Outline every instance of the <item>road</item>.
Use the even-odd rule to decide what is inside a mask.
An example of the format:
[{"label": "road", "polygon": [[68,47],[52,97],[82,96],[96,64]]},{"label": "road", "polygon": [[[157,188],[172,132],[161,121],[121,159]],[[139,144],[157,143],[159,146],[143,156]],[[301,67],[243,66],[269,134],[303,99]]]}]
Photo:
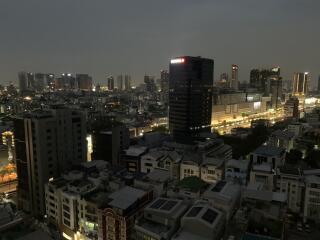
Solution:
[{"label": "road", "polygon": [[238,127],[248,128],[251,126],[251,122],[255,120],[262,119],[267,119],[271,121],[273,123],[284,120],[284,115],[283,111],[279,110],[277,111],[260,113],[252,115],[248,117],[244,117],[236,120],[222,123],[215,124],[213,125],[213,129],[217,130],[220,134],[229,134],[233,128],[240,128]]},{"label": "road", "polygon": [[17,181],[15,180],[16,181],[12,181],[8,183],[4,183],[0,184],[0,193],[4,193],[16,191],[17,185]]}]

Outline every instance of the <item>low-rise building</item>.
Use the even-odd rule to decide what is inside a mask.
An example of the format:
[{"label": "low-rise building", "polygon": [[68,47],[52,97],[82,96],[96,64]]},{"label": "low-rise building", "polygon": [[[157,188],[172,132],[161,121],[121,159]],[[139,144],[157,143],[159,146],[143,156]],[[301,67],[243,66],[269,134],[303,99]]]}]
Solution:
[{"label": "low-rise building", "polygon": [[320,177],[315,175],[310,175],[305,177],[306,187],[305,191],[304,208],[303,215],[305,220],[310,219],[314,220],[318,222],[320,221]]},{"label": "low-rise building", "polygon": [[205,240],[220,239],[224,233],[225,223],[225,215],[222,211],[215,208],[211,206],[205,201],[197,201],[186,213],[182,218],[181,222],[181,226],[177,233],[173,236],[172,240],[195,240],[193,239],[201,240]]},{"label": "low-rise building", "polygon": [[224,212],[226,216],[226,220],[229,221],[236,211],[240,205],[241,191],[240,185],[229,182],[224,181],[220,181],[214,184],[213,184],[203,193],[202,198],[203,198],[209,201],[214,207],[223,211],[225,211]]},{"label": "low-rise building", "polygon": [[153,171],[145,175],[140,178],[136,178],[134,181],[134,187],[136,188],[143,189],[147,191],[153,191],[153,196],[156,197],[166,194],[168,184],[170,180],[170,174],[168,170],[158,169],[154,169]]},{"label": "low-rise building", "polygon": [[153,151],[150,150],[150,151],[141,157],[141,172],[146,173],[147,173],[151,172],[154,168],[158,167],[159,161],[166,156],[165,155],[163,152],[162,152],[156,149]]},{"label": "low-rise building", "polygon": [[109,195],[110,200],[106,208],[100,210],[99,224],[99,228],[98,233],[99,239],[105,240],[114,239],[124,240],[131,239],[134,235],[134,229],[135,220],[142,216],[144,207],[152,200],[152,192],[148,192],[138,189],[131,187],[127,186]]},{"label": "low-rise building", "polygon": [[292,149],[293,149],[294,142],[295,136],[294,138],[295,134],[294,133],[290,131],[276,130],[270,136],[268,141],[268,145],[279,148],[287,149],[285,150],[288,152]]},{"label": "low-rise building", "polygon": [[169,240],[178,229],[180,226],[180,219],[188,209],[188,204],[181,200],[166,198],[157,198],[152,202],[144,209],[144,213],[142,218],[137,221],[135,225],[135,239],[138,240],[152,239],[157,240]]},{"label": "low-rise building", "polygon": [[244,185],[248,182],[247,181],[249,174],[249,163],[251,163],[247,160],[239,160],[231,159],[226,162],[225,173],[225,178],[227,181],[231,181],[239,183]]},{"label": "low-rise building", "polygon": [[289,165],[286,165],[279,167],[277,171],[277,192],[286,193],[287,195],[287,208],[291,211],[295,213],[300,213],[302,209],[303,205],[304,182],[302,173],[300,169],[295,167],[287,166]]},{"label": "low-rise building", "polygon": [[271,164],[272,169],[276,169],[279,166],[283,165],[285,160],[285,149],[272,146],[268,146],[262,145],[250,154],[250,160],[253,165],[259,165],[257,164],[267,163]]},{"label": "low-rise building", "polygon": [[257,164],[252,166],[252,168],[250,172],[250,182],[251,184],[255,184],[257,183],[262,184],[264,190],[273,191],[275,188],[275,173],[273,169],[271,164],[264,162],[266,163]]},{"label": "low-rise building", "polygon": [[145,154],[147,153],[148,148],[143,146],[133,145],[135,146],[131,146],[126,150],[124,150],[124,152],[121,157],[121,162],[126,168],[129,172],[139,172],[142,170],[140,169],[141,163],[141,157]]}]

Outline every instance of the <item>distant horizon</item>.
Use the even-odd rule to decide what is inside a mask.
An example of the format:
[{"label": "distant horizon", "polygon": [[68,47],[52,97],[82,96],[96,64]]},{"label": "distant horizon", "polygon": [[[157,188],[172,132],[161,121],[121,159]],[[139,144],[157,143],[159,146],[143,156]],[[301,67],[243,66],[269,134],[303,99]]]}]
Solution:
[{"label": "distant horizon", "polygon": [[135,1],[122,0],[112,1],[94,1],[80,0],[76,2],[59,0],[52,1],[34,0],[23,1],[22,0],[0,1],[0,27],[2,31],[0,49],[0,83],[7,85],[9,82],[18,83],[18,71],[63,73],[67,72],[89,73],[95,82],[105,84],[107,76],[127,73],[131,75],[134,83],[142,83],[144,74],[159,76],[161,69],[168,69],[170,59],[180,55],[201,56],[215,60],[214,77],[216,81],[223,72],[230,74],[232,64],[239,65],[239,81],[249,81],[250,70],[254,68],[267,68],[280,65],[283,80],[291,80],[294,72],[310,72],[312,87],[317,86],[318,78],[320,74],[319,48],[320,32],[316,23],[320,22],[319,10],[320,2],[315,0],[303,1],[298,0],[268,1],[245,0],[241,1],[233,0],[224,1],[212,0],[195,1],[191,0]]}]

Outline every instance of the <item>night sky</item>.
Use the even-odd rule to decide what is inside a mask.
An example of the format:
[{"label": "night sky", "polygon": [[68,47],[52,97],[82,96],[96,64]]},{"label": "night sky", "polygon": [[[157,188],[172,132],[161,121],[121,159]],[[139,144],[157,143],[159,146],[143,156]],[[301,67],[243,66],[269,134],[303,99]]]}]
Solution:
[{"label": "night sky", "polygon": [[89,73],[94,77],[94,81],[106,84],[106,75],[116,75],[122,73],[130,73],[135,82],[142,82],[144,73],[159,76],[159,70],[168,68],[169,59],[174,56],[189,55],[208,57],[215,59],[215,79],[219,78],[220,73],[226,71],[230,72],[231,64],[238,64],[240,69],[240,81],[248,80],[250,68],[280,66],[284,79],[291,79],[294,71],[310,71],[313,81],[318,78],[320,71],[320,0],[175,0],[38,0],[0,0],[0,83],[17,82],[17,72],[23,70],[27,71],[60,73],[65,72]]}]

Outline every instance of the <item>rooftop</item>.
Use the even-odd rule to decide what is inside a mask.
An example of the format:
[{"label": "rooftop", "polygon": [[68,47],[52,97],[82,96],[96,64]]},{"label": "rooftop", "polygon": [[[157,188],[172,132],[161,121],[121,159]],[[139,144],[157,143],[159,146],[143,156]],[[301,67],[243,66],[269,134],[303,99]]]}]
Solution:
[{"label": "rooftop", "polygon": [[143,154],[147,151],[147,147],[135,145],[136,146],[130,146],[129,149],[125,150],[126,154],[126,155],[130,156],[134,156],[137,157]]},{"label": "rooftop", "polygon": [[293,138],[295,134],[293,132],[280,130],[275,130],[277,131],[274,131],[271,135],[275,136],[279,138],[289,140]]},{"label": "rooftop", "polygon": [[259,155],[265,156],[268,157],[278,156],[282,156],[285,151],[284,149],[271,146],[268,145],[268,146],[263,145],[257,148],[257,149],[253,151],[254,154]]},{"label": "rooftop", "polygon": [[253,165],[252,170],[253,168],[253,171],[267,172],[268,173],[272,172],[272,165],[269,163],[261,163],[263,164],[259,164]]},{"label": "rooftop", "polygon": [[239,160],[231,159],[226,162],[226,167],[230,167],[237,168],[244,170],[247,170],[249,166],[249,162],[250,163],[248,160]]},{"label": "rooftop", "polygon": [[143,197],[146,193],[145,191],[131,187],[127,186],[109,195],[109,198],[113,200],[110,202],[109,203],[110,206],[122,209],[126,209],[136,202],[138,199]]},{"label": "rooftop", "polygon": [[279,166],[279,170],[280,174],[284,174],[293,175],[300,176],[301,174],[300,169],[296,167],[289,165],[284,165],[280,167]]}]

